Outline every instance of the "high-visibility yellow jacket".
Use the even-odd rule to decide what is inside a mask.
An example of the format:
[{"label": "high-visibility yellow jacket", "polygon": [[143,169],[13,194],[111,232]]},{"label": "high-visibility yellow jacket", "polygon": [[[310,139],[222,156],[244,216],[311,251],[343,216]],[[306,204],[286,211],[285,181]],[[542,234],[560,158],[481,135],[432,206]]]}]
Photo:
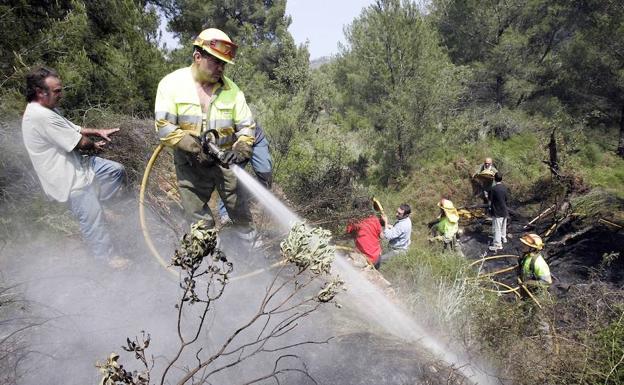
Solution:
[{"label": "high-visibility yellow jacket", "polygon": [[549,267],[541,253],[527,253],[523,258],[522,263],[522,269],[521,280],[524,281],[533,279],[534,280],[539,280],[551,284],[552,280]]},{"label": "high-visibility yellow jacket", "polygon": [[458,222],[451,222],[448,217],[444,216],[440,220],[436,226],[437,232],[441,234],[444,238],[450,240],[454,238],[457,233],[459,228]]},{"label": "high-visibility yellow jacket", "polygon": [[224,76],[221,84],[215,92],[216,96],[213,100],[207,113],[202,113],[200,102],[195,83],[192,76],[191,66],[174,71],[166,76],[159,82],[155,103],[155,126],[161,142],[167,146],[175,146],[187,132],[196,137],[206,131],[215,129],[218,134],[217,145],[223,149],[230,149],[235,142],[240,140],[252,146],[254,142],[255,132],[255,123],[250,109],[247,104],[243,93],[234,82]]}]

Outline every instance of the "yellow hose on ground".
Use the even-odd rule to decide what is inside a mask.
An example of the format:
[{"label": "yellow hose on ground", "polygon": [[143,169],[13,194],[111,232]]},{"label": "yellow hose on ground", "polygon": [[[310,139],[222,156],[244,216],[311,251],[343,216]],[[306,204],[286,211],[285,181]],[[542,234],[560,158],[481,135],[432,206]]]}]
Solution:
[{"label": "yellow hose on ground", "polygon": [[538,306],[541,310],[543,308],[537,299],[526,286],[526,285],[523,284],[519,276],[518,278],[518,283],[529,296]]},{"label": "yellow hose on ground", "polygon": [[[158,262],[162,266],[174,275],[178,276],[178,272],[172,269],[171,267],[160,254],[154,245],[148,230],[145,217],[145,193],[150,174],[154,164],[164,147],[161,143],[155,149],[147,164],[142,180],[140,188],[139,201],[139,213],[141,229],[146,243],[152,255]],[[284,264],[287,261],[283,260],[273,264],[266,268],[259,269],[243,275],[230,278],[229,281],[234,281],[251,277],[260,274],[265,271]]]},{"label": "yellow hose on ground", "polygon": [[509,267],[492,272],[481,274],[480,274],[475,278],[477,279],[490,277],[495,275],[510,271],[517,269],[517,266],[513,266]]},{"label": "yellow hose on ground", "polygon": [[521,287],[517,287],[513,288],[510,286],[498,281],[491,280],[490,282],[504,287],[508,289],[506,290],[494,290],[486,288],[483,288],[484,290],[500,294],[512,293],[512,292],[519,298],[520,298],[520,294],[518,292],[520,288]]},{"label": "yellow hose on ground", "polygon": [[482,258],[471,263],[469,266],[473,266],[481,262],[487,261],[488,260],[504,258],[519,258],[519,256],[515,255],[495,255],[497,256],[492,256],[484,258]]}]

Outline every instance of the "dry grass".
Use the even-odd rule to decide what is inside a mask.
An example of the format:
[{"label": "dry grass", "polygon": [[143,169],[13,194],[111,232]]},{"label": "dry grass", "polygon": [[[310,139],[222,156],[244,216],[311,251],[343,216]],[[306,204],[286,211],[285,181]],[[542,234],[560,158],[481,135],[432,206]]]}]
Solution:
[{"label": "dry grass", "polygon": [[515,299],[511,296],[497,296],[481,289],[470,277],[473,273],[465,267],[465,261],[455,255],[422,248],[402,257],[394,259],[384,267],[383,272],[396,286],[406,302],[426,325],[460,344],[473,356],[481,358],[498,368],[500,377],[507,383],[519,384],[620,384],[624,383],[624,310],[624,290],[599,282],[569,287],[565,293],[558,292],[558,297],[545,292],[538,297],[544,309],[539,309],[532,301]]}]

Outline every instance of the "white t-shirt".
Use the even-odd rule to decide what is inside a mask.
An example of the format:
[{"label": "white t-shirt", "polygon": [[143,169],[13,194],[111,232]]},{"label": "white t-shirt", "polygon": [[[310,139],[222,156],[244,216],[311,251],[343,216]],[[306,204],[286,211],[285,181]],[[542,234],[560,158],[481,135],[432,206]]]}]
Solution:
[{"label": "white t-shirt", "polygon": [[67,201],[71,191],[85,187],[92,182],[94,174],[87,157],[83,157],[75,148],[82,136],[80,132],[81,128],[63,117],[55,111],[42,106],[38,103],[32,102],[27,105],[24,113],[22,123],[22,130],[23,140],[32,163],[45,193],[51,198],[60,202]]}]

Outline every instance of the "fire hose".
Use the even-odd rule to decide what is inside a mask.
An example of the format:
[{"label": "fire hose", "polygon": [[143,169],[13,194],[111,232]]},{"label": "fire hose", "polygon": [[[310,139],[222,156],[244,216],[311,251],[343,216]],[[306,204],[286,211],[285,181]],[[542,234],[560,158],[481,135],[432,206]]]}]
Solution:
[{"label": "fire hose", "polygon": [[[177,275],[177,272],[171,269],[169,265],[158,251],[153,242],[146,223],[145,208],[145,194],[150,174],[157,159],[164,147],[161,142],[154,150],[148,162],[144,172],[140,188],[139,199],[139,216],[142,233],[145,241],[152,255],[158,262],[162,266],[173,274]],[[216,141],[216,132],[210,131],[201,137],[202,149],[209,155],[216,159],[222,165],[226,167],[228,166],[224,161],[224,152],[218,148],[214,142]],[[265,271],[283,264],[285,261],[280,261],[265,268],[256,270],[240,276],[230,278],[230,281],[233,281],[246,278],[260,274]]]},{"label": "fire hose", "polygon": [[[513,270],[517,268],[516,266],[511,266],[500,270],[488,273],[478,274],[476,278],[478,280],[482,278],[489,278],[488,282],[505,287],[508,290],[495,290],[484,288],[484,290],[500,294],[513,293],[520,298],[518,291],[522,288],[523,290],[540,309],[542,306],[538,300],[522,281],[518,277],[518,282],[519,286],[515,287],[512,287],[501,282],[491,279],[492,276]],[[483,264],[486,260],[490,260],[504,258],[520,258],[516,255],[495,255],[477,260],[469,264],[469,266],[473,266],[479,263]]]},{"label": "fire hose", "polygon": [[149,177],[154,164],[160,153],[164,147],[161,143],[155,149],[150,158],[144,172],[141,184],[139,196],[139,216],[142,233],[146,243],[153,257],[164,267],[169,271],[176,274],[173,270],[170,269],[168,264],[167,264],[154,245],[151,237],[147,228],[145,217],[145,193]]}]

